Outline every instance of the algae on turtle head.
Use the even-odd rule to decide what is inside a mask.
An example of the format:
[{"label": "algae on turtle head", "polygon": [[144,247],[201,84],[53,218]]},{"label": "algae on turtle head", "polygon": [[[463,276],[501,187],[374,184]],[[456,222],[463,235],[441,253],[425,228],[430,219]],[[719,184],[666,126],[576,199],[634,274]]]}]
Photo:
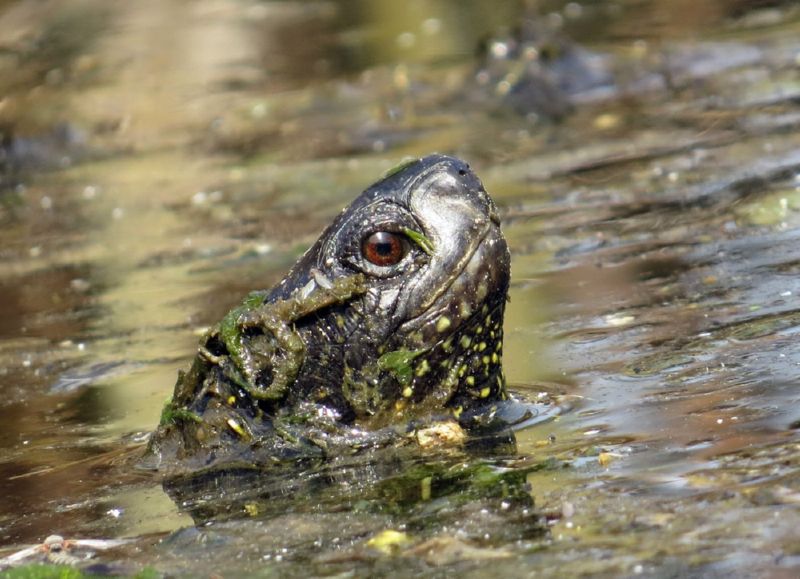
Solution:
[{"label": "algae on turtle head", "polygon": [[[168,417],[151,440],[150,451],[179,458],[234,456],[249,463],[294,456],[321,442],[302,428],[326,422],[331,429],[357,426],[360,433],[421,420],[450,418],[468,429],[507,395],[501,366],[503,313],[509,284],[510,258],[493,201],[465,162],[451,157],[434,155],[406,164],[363,192],[333,221],[278,285],[266,292],[255,292],[204,336],[191,369],[178,378]],[[183,421],[183,415],[201,418]]]}]

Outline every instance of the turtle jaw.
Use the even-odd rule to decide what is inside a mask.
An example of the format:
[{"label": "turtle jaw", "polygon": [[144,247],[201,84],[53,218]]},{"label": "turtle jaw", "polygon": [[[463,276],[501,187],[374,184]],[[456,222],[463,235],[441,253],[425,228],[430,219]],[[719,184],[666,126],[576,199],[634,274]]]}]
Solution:
[{"label": "turtle jaw", "polygon": [[411,380],[386,398],[401,398],[403,411],[407,414],[414,414],[413,406],[421,413],[449,408],[453,415],[458,417],[462,411],[505,398],[505,381],[502,371],[503,318],[509,282],[508,253],[506,244],[497,228],[491,228],[453,281],[422,314],[402,324],[391,339],[386,351],[405,351],[422,353],[411,362]]},{"label": "turtle jaw", "polygon": [[[441,288],[423,310],[397,328],[396,335],[406,337],[407,347],[414,349],[429,348],[436,344],[462,335],[474,323],[476,329],[491,324],[496,329],[502,330],[503,313],[510,280],[510,258],[506,242],[498,227],[486,227],[483,238],[479,240],[474,250],[459,270],[449,273],[449,283]],[[474,321],[481,312],[484,317],[493,312],[493,320],[484,320],[483,325]]]},{"label": "turtle jaw", "polygon": [[422,352],[411,363],[412,379],[395,390],[387,388],[388,399],[400,397],[400,405],[407,415],[448,408],[456,418],[462,412],[505,398],[505,382],[501,365],[504,309],[510,281],[510,256],[507,243],[500,230],[496,207],[477,178],[464,163],[444,157],[431,165],[410,191],[409,205],[418,219],[424,235],[432,241],[433,252],[425,268],[409,287],[404,288],[405,297],[396,315],[404,320],[387,339],[385,351]]}]

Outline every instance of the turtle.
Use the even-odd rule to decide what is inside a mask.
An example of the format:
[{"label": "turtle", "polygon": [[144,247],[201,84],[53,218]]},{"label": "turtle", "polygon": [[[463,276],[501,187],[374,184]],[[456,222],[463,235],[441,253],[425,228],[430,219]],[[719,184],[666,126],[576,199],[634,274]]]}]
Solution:
[{"label": "turtle", "polygon": [[402,163],[360,194],[331,223],[282,280],[271,289],[252,292],[203,336],[189,371],[180,372],[174,392],[148,445],[148,455],[159,468],[199,469],[220,464],[268,464],[329,455],[402,438],[398,435],[416,431],[417,441],[458,440],[488,425],[508,395],[502,365],[503,319],[510,281],[510,253],[501,229],[497,207],[466,161],[437,154]]}]

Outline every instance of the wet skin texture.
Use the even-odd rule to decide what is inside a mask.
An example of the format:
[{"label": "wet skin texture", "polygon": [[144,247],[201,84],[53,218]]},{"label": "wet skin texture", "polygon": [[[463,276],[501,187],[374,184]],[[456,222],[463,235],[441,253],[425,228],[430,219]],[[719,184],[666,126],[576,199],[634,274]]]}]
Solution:
[{"label": "wet skin texture", "polygon": [[260,463],[335,452],[333,440],[396,429],[423,422],[456,421],[466,430],[484,427],[507,392],[501,366],[503,313],[509,284],[510,259],[494,204],[466,162],[435,154],[402,166],[361,194],[330,225],[281,282],[268,292],[254,292],[204,337],[190,371],[181,374],[148,450],[158,463],[190,460],[196,468],[227,460]]}]

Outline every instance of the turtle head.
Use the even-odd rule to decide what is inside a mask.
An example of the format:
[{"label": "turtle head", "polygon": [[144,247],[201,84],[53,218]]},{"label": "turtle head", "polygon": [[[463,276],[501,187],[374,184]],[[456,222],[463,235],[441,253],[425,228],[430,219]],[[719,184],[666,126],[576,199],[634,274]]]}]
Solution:
[{"label": "turtle head", "polygon": [[289,286],[301,286],[314,270],[331,280],[359,273],[365,275],[367,291],[329,315],[325,324],[318,319],[299,329],[308,334],[309,353],[307,364],[322,340],[330,340],[334,333],[342,346],[342,389],[331,395],[330,387],[317,397],[345,403],[356,418],[383,417],[379,422],[395,420],[396,415],[411,416],[449,408],[453,414],[506,397],[501,364],[504,308],[509,284],[511,256],[501,231],[496,206],[466,162],[447,156],[435,155],[405,164],[365,191],[340,215],[291,272]]}]

